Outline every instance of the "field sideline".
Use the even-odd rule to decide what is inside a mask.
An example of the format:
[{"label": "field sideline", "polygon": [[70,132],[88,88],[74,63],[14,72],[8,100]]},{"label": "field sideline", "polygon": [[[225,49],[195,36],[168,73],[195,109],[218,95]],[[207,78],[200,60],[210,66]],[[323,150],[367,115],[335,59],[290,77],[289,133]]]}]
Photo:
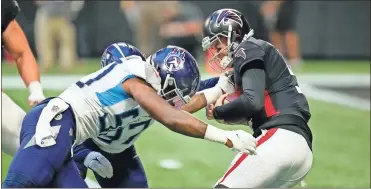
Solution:
[{"label": "field sideline", "polygon": [[[308,186],[312,188],[335,187],[370,187],[370,118],[369,111],[361,110],[316,100],[310,100],[310,105],[312,113],[312,117],[310,124],[314,134],[314,141],[313,145],[314,157],[314,164],[312,169],[306,179]],[[138,140],[136,147],[145,167],[149,181],[150,187],[175,187],[190,188],[211,187],[218,178],[224,173],[233,157],[234,153],[220,145],[196,139],[188,138],[171,132],[161,125],[157,123],[149,128]],[[354,66],[350,69],[344,64],[346,68],[340,68],[339,64],[329,65],[318,64],[318,67],[326,68],[326,70],[335,70],[336,73],[369,73],[369,63],[358,67]],[[27,95],[27,91],[23,89],[5,89],[5,92],[17,103],[23,108],[29,110],[26,103]],[[183,168],[178,170],[170,170],[159,167],[159,162],[163,159],[173,159],[178,160],[183,163]],[[3,153],[2,166],[2,179],[4,179],[11,158]],[[56,96],[61,90],[45,90],[46,96]],[[4,70],[6,75],[14,75],[13,68],[8,64]],[[204,110],[202,110],[195,115],[205,121]],[[313,65],[308,65],[303,72],[308,72],[305,70],[319,70]],[[236,127],[226,126],[210,122],[223,128],[231,128],[235,129]],[[94,70],[90,68],[72,74],[80,74],[88,70]]]}]

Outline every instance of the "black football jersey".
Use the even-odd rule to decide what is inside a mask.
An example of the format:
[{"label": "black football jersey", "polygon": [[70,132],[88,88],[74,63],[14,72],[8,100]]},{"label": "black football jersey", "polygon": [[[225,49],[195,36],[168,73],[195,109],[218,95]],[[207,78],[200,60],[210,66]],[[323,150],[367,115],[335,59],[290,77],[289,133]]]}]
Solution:
[{"label": "black football jersey", "polygon": [[312,135],[307,123],[311,116],[308,103],[306,98],[302,93],[299,87],[296,76],[294,74],[286,63],[284,59],[277,49],[268,42],[251,37],[247,40],[242,42],[235,52],[233,60],[234,74],[234,81],[237,87],[242,87],[242,75],[245,69],[249,67],[249,63],[258,62],[253,60],[260,60],[262,65],[258,65],[258,67],[264,69],[265,73],[266,86],[264,94],[264,108],[262,111],[251,117],[254,131],[259,133],[260,129],[267,129],[275,127],[279,127],[293,131],[303,135],[307,140],[311,147]]},{"label": "black football jersey", "polygon": [[18,4],[16,0],[2,0],[1,3],[1,20],[2,18],[1,35],[5,31],[9,24],[17,15],[20,10]]}]

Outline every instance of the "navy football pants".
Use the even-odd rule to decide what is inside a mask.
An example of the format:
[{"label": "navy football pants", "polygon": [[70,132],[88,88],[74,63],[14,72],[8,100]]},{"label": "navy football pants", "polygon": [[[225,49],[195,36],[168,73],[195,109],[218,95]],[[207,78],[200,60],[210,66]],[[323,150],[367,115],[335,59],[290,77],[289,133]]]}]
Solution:
[{"label": "navy football pants", "polygon": [[23,121],[20,137],[20,147],[15,156],[11,164],[4,182],[1,186],[5,188],[14,187],[18,188],[23,187],[75,187],[82,188],[87,186],[83,179],[79,175],[78,169],[71,157],[71,148],[74,141],[75,125],[75,121],[73,113],[70,108],[63,112],[59,120],[53,119],[50,126],[55,127],[60,127],[56,140],[56,144],[52,146],[43,148],[36,145],[34,136],[37,122],[42,111],[49,101],[51,99],[46,99],[38,105],[31,109],[26,115]]}]

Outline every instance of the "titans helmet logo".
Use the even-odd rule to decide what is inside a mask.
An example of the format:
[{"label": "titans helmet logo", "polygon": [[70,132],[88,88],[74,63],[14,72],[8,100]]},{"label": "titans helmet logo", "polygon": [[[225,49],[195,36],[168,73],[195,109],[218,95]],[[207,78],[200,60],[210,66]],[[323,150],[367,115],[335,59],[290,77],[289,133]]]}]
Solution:
[{"label": "titans helmet logo", "polygon": [[[183,68],[185,59],[185,53],[184,49],[176,48],[174,48],[172,52],[169,53],[165,59],[165,66],[170,70],[168,71],[177,71]],[[171,70],[170,69],[171,67]]]},{"label": "titans helmet logo", "polygon": [[243,23],[241,17],[237,14],[231,10],[227,10],[229,9],[225,10],[222,10],[224,11],[220,12],[217,18],[217,22],[216,22],[218,27],[221,25],[219,24],[227,25],[227,24],[229,21],[234,22],[242,27],[243,25]]}]

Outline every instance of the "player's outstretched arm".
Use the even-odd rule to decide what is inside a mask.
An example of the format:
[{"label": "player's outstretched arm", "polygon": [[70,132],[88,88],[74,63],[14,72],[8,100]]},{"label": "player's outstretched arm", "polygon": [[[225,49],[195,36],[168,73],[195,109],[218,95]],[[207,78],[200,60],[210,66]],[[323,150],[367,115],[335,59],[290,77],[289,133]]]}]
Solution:
[{"label": "player's outstretched arm", "polygon": [[[219,80],[218,78],[212,78],[208,80],[203,81],[202,85],[201,85],[203,90],[198,92],[198,93],[191,98],[190,102],[189,102],[181,108],[181,109],[190,113],[194,113],[210,104],[211,104],[215,103],[218,98],[222,95],[226,93],[233,93],[234,91],[234,84],[231,78],[232,74],[228,72],[224,73],[224,74],[220,75]],[[216,80],[217,79],[217,82],[215,82]],[[212,84],[215,83],[217,84]],[[213,85],[215,86],[210,86]]]},{"label": "player's outstretched arm", "polygon": [[[173,131],[191,137],[200,138],[224,144],[230,148],[233,148],[239,151],[250,153],[255,153],[256,142],[254,138],[249,136],[249,134],[242,131],[225,131],[205,123],[186,112],[177,109],[173,107],[160,97],[153,88],[144,81],[135,77],[125,81],[122,85],[125,91],[135,99],[141,107],[149,113],[149,115]],[[238,135],[243,136],[242,139],[238,138]]]},{"label": "player's outstretched arm", "polygon": [[[200,83],[200,86],[198,90],[199,93],[198,93],[191,98],[190,102],[189,102],[181,108],[181,109],[190,113],[192,113],[196,112],[201,109],[207,106],[207,100],[205,95],[206,89],[211,89],[213,89],[208,91],[213,92],[213,90],[217,90],[214,92],[216,95],[217,96],[221,92],[219,87],[216,87],[216,86],[219,81],[219,77],[215,77],[204,80],[203,79]],[[211,88],[216,88],[214,89]]]},{"label": "player's outstretched arm", "polygon": [[16,20],[12,20],[2,35],[2,41],[3,39],[5,49],[12,55],[15,60],[20,74],[24,82],[30,91],[30,95],[29,100],[31,106],[40,101],[44,99],[44,95],[43,94],[41,85],[39,81],[40,81],[39,69],[34,56],[30,48],[26,38],[23,31],[19,25]]},{"label": "player's outstretched arm", "polygon": [[139,105],[145,109],[153,118],[169,128],[174,131],[185,135],[197,138],[202,138],[205,136],[207,125],[201,121],[186,113],[181,111],[177,110],[169,104],[158,95],[155,90],[144,81],[140,79],[135,77],[124,82],[123,85],[124,89],[137,101]]}]

